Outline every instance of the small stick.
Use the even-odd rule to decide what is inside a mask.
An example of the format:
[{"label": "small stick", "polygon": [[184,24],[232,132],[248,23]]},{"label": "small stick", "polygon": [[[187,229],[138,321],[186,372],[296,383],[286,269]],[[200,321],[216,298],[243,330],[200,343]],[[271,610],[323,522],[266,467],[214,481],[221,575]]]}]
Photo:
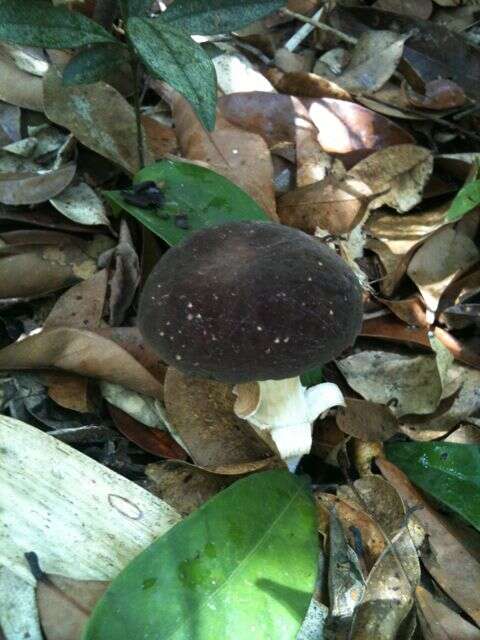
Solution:
[{"label": "small stick", "polygon": [[324,23],[312,18],[307,17],[301,14],[291,11],[288,9],[282,9],[281,12],[285,15],[287,15],[301,21],[309,24],[324,31],[331,33],[336,36],[340,39],[350,44],[356,44],[358,41],[358,39],[352,36],[350,36]]},{"label": "small stick", "polygon": [[[286,49],[292,53],[307,36],[314,30],[315,26],[311,23],[305,23],[284,45],[284,49]],[[310,18],[315,21],[319,21],[324,11],[324,7],[322,7]]]}]

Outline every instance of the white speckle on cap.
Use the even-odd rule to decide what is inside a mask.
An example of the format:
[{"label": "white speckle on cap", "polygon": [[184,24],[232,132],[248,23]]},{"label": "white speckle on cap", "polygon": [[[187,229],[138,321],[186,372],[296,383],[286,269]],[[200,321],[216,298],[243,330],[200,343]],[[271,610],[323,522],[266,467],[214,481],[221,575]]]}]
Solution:
[{"label": "white speckle on cap", "polygon": [[268,354],[271,352],[271,349],[269,348],[265,350],[265,353]]},{"label": "white speckle on cap", "polygon": [[279,342],[280,344],[280,338],[276,337],[278,338],[275,338],[274,343],[278,344]]},{"label": "white speckle on cap", "polygon": [[193,306],[193,305],[190,301],[187,305],[188,308],[192,308]]},{"label": "white speckle on cap", "polygon": [[288,343],[290,339],[291,338],[287,337],[285,338],[284,338],[283,342],[286,343]]},{"label": "white speckle on cap", "polygon": [[263,327],[259,325],[257,327],[257,331],[262,331],[263,329]]},{"label": "white speckle on cap", "polygon": [[312,277],[308,277],[308,281],[311,282],[312,282]]},{"label": "white speckle on cap", "polygon": [[196,318],[201,319],[202,317],[202,315],[198,313],[197,315],[196,313]]},{"label": "white speckle on cap", "polygon": [[167,321],[166,324],[166,326],[170,326],[171,322],[170,324],[170,321]]},{"label": "white speckle on cap", "polygon": [[329,311],[329,315],[334,315],[334,312],[331,308]]},{"label": "white speckle on cap", "polygon": [[177,361],[180,361],[182,358],[182,356],[178,354],[175,356],[175,357]]},{"label": "white speckle on cap", "polygon": [[323,266],[323,262],[319,261],[318,260],[318,265],[321,266]]},{"label": "white speckle on cap", "polygon": [[217,341],[217,339],[215,335],[213,333],[212,335],[212,341]]},{"label": "white speckle on cap", "polygon": [[191,321],[191,319],[192,321],[194,317],[193,314],[189,313],[188,315],[187,313],[187,320]]}]

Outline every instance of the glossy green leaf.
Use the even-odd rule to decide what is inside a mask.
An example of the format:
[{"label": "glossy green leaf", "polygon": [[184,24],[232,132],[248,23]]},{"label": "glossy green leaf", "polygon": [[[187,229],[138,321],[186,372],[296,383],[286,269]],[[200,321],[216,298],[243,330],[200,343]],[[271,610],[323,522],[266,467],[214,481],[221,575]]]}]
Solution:
[{"label": "glossy green leaf", "polygon": [[316,385],[322,383],[324,379],[323,376],[323,367],[317,367],[301,374],[300,379],[303,386],[307,387],[311,387]]},{"label": "glossy green leaf", "polygon": [[76,56],[72,58],[63,71],[63,81],[64,85],[85,84],[93,83],[104,79],[111,70],[125,63],[128,59],[128,50],[121,43],[115,44],[97,44],[89,48],[81,50]]},{"label": "glossy green leaf", "polygon": [[401,469],[408,476],[410,480],[436,499],[457,513],[474,526],[480,530],[480,445],[451,443],[425,442],[411,442],[407,443],[393,443],[385,446],[387,458]]},{"label": "glossy green leaf", "polygon": [[115,42],[115,38],[98,24],[80,13],[71,11],[61,6],[56,7],[44,0],[0,0],[0,40],[14,44],[53,48],[68,48],[84,46],[89,44],[107,42]]},{"label": "glossy green leaf", "polygon": [[[134,178],[134,182],[153,181],[164,185],[165,203],[161,210],[149,210],[126,203],[120,191],[112,191],[104,193],[108,199],[132,215],[153,232],[170,245],[175,245],[191,233],[202,228],[238,220],[270,220],[258,204],[246,193],[226,178],[206,168],[180,161],[165,160],[142,169]],[[184,229],[178,225],[177,215],[185,216],[189,229]],[[166,219],[160,217],[169,215]]]},{"label": "glossy green leaf", "polygon": [[128,35],[138,54],[150,73],[154,76],[163,80],[183,95],[190,103],[204,125],[209,130],[213,130],[215,123],[217,93],[215,68],[208,54],[183,31],[166,24],[160,20],[147,18],[130,18],[127,23]]},{"label": "glossy green leaf", "polygon": [[119,0],[122,8],[122,15],[125,15],[129,17],[136,17],[145,16],[152,6],[154,0]]},{"label": "glossy green leaf", "polygon": [[113,583],[95,609],[85,632],[84,640],[140,640],[150,638],[157,640],[217,640],[221,639],[250,640],[294,640],[308,608],[317,573],[318,546],[314,503],[304,482],[286,471],[277,470],[252,475],[235,483],[209,501],[182,522],[175,526],[138,556]]},{"label": "glossy green leaf", "polygon": [[225,0],[175,0],[161,16],[161,20],[167,22],[192,34],[210,35],[230,32],[241,28],[250,23],[260,19],[285,5],[286,0]]},{"label": "glossy green leaf", "polygon": [[468,183],[457,193],[446,214],[446,220],[449,222],[453,222],[462,218],[465,214],[469,212],[480,204],[480,180],[475,180]]}]

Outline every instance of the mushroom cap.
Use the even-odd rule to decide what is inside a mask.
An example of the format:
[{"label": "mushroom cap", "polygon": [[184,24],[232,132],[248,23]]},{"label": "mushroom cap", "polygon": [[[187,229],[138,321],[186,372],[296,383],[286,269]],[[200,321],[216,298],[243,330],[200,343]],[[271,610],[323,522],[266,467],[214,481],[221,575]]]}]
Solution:
[{"label": "mushroom cap", "polygon": [[198,231],[170,250],[162,257],[147,280],[140,301],[139,326],[144,339],[164,361],[187,374],[232,383],[289,378],[332,360],[353,343],[360,330],[362,315],[362,290],[354,273],[336,253],[318,240],[298,230],[275,223],[259,222],[235,222]]}]

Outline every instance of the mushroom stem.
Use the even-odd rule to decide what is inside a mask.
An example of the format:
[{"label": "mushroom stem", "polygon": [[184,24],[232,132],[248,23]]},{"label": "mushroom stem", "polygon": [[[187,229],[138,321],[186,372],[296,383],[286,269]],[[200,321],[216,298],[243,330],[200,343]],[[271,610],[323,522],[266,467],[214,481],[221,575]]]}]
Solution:
[{"label": "mushroom stem", "polygon": [[248,421],[262,439],[285,461],[291,470],[295,468],[301,456],[309,452],[312,444],[312,424],[317,417],[331,407],[344,404],[343,396],[338,386],[332,383],[323,383],[307,389],[302,385],[299,376],[282,380],[271,380],[235,385],[234,390],[237,396],[234,409],[237,416]]}]

